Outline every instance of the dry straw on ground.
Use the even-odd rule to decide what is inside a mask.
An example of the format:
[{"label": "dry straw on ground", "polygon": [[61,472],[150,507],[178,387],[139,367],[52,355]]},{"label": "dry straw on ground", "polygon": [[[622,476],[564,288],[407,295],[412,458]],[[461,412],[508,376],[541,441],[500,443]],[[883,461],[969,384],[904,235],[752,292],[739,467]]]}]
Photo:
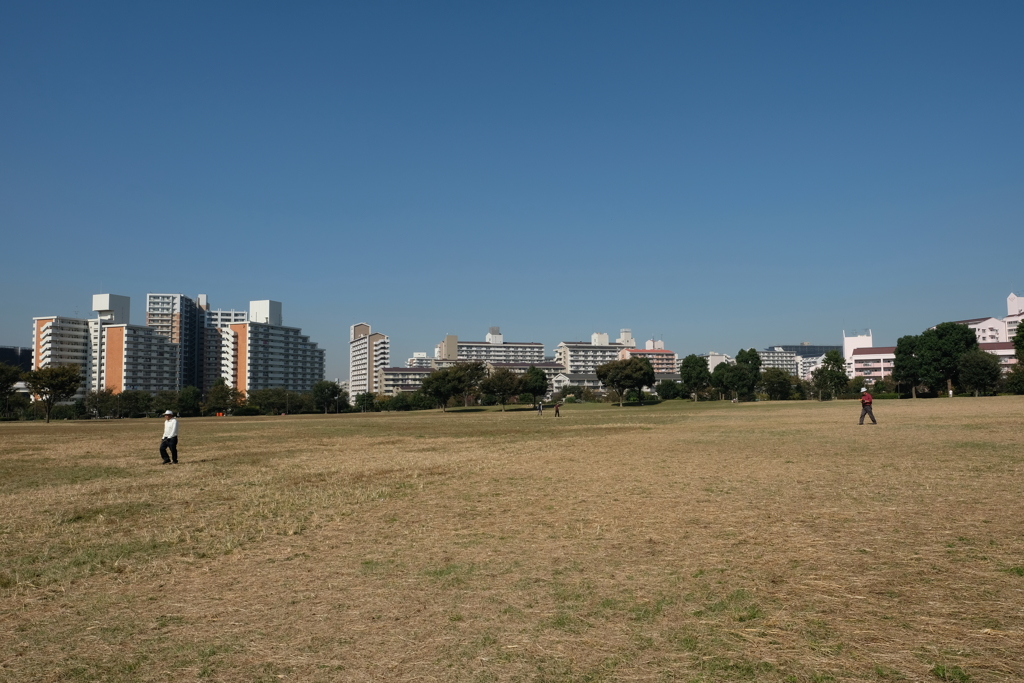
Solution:
[{"label": "dry straw on ground", "polygon": [[469,412],[182,420],[180,466],[161,466],[155,449],[162,425],[154,420],[0,425],[0,679],[14,681],[102,680],[337,681],[703,681],[1024,680],[1023,400],[1002,398],[878,402],[879,426],[858,426],[856,403],[694,404],[678,401],[645,408],[566,407],[562,418],[525,412]]}]

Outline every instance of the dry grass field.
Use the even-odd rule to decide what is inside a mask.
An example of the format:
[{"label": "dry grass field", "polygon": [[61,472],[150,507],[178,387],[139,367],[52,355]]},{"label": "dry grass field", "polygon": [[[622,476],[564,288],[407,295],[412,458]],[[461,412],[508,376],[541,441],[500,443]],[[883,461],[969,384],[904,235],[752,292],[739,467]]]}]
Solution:
[{"label": "dry grass field", "polygon": [[665,404],[651,407],[567,406],[563,415],[485,411],[181,420],[181,465],[160,466],[156,448],[162,428],[159,420],[0,424],[0,679],[7,681],[668,681],[1024,681],[1024,398],[877,401],[878,426],[857,426],[857,403]]}]

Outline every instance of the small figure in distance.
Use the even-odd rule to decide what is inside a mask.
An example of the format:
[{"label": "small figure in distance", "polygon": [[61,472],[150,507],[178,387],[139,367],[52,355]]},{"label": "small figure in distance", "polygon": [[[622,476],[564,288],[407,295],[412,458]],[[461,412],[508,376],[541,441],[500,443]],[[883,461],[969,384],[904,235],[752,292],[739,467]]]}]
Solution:
[{"label": "small figure in distance", "polygon": [[870,417],[872,424],[878,424],[873,414],[872,407],[873,398],[866,388],[861,388],[861,398],[862,412],[860,416],[859,424],[863,426],[865,415]]},{"label": "small figure in distance", "polygon": [[560,417],[560,407],[561,403],[560,402],[556,402],[554,406],[554,414],[555,418]]},{"label": "small figure in distance", "polygon": [[[178,424],[173,412],[167,409],[164,414],[166,419],[164,429],[163,437],[160,446],[160,453],[162,460],[162,464],[178,464],[177,446],[178,438]],[[168,455],[168,449],[170,453],[170,458]]]},{"label": "small figure in distance", "polygon": [[542,400],[538,402],[538,416],[542,417],[543,415],[543,404]]}]

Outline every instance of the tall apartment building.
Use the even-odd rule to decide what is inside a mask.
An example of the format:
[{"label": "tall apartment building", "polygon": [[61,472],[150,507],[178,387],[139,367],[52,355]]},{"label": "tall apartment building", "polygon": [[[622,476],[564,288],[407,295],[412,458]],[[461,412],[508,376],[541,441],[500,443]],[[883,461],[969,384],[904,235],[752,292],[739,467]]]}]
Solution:
[{"label": "tall apartment building", "polygon": [[200,308],[196,301],[182,294],[171,294],[149,293],[147,297],[146,312],[146,325],[163,335],[173,343],[178,344],[178,373],[180,387],[188,386],[203,387],[202,361],[204,318],[205,311]]},{"label": "tall apartment building", "polygon": [[382,370],[390,366],[390,340],[386,335],[372,332],[371,326],[366,323],[359,323],[350,327],[350,369],[349,390],[351,398],[363,393],[380,393],[383,389]]},{"label": "tall apartment building", "polygon": [[93,295],[92,306],[98,317],[86,320],[53,316],[33,318],[33,368],[72,364],[80,366],[84,378],[83,385],[75,398],[82,398],[87,391],[113,390],[117,392],[128,390],[158,391],[178,388],[178,346],[162,334],[148,327],[130,325],[130,297],[109,294]]},{"label": "tall apartment building", "polygon": [[632,348],[624,348],[620,350],[618,356],[618,360],[627,360],[633,357],[648,358],[656,374],[674,374],[679,372],[678,356],[674,351],[664,349],[664,342],[660,340],[647,340],[644,349]]},{"label": "tall apartment building", "polygon": [[96,325],[97,332],[102,335],[101,350],[93,364],[98,377],[97,385],[118,394],[129,389],[154,393],[165,390],[176,391],[180,385],[179,372],[180,360],[179,345],[170,341],[164,334],[145,326],[113,324]]},{"label": "tall apartment building", "polygon": [[623,328],[620,338],[613,344],[608,343],[608,333],[593,333],[590,342],[560,342],[555,351],[555,361],[564,366],[566,375],[595,374],[598,366],[618,359],[619,352],[625,348],[630,348],[633,342],[631,331]]},{"label": "tall apartment building", "polygon": [[90,373],[91,360],[89,320],[60,316],[44,316],[33,318],[32,341],[32,370],[61,365],[77,365],[83,377],[83,382],[75,398],[83,398],[88,390],[87,379]]},{"label": "tall apartment building", "polygon": [[325,352],[299,328],[283,326],[280,302],[265,300],[250,302],[249,321],[232,323],[224,327],[206,327],[206,339],[204,347],[204,368],[210,377],[219,366],[219,375],[227,384],[244,393],[251,391],[278,387],[293,391],[309,391],[315,383],[324,379],[325,367]]},{"label": "tall apartment building", "polygon": [[484,341],[459,341],[457,335],[447,335],[435,349],[435,359],[442,361],[475,361],[501,363],[539,363],[544,361],[544,345],[537,342],[505,342],[499,327],[491,327]]}]

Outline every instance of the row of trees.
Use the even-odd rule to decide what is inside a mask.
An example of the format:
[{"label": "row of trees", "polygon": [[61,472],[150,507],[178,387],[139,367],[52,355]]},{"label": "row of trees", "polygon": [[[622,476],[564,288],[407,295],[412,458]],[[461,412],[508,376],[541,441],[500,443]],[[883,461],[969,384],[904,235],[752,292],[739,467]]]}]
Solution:
[{"label": "row of trees", "polygon": [[[899,338],[895,351],[893,378],[898,385],[908,387],[914,399],[922,389],[936,393],[951,392],[957,387],[978,395],[995,389],[1002,381],[1002,370],[997,357],[980,349],[975,333],[967,325],[955,323],[943,323],[918,335],[909,335]],[[1024,393],[1024,334],[1017,334],[1013,341],[1018,363],[1006,379],[1005,388],[1014,393]]]},{"label": "row of trees", "polygon": [[472,361],[457,364],[447,368],[437,369],[425,378],[419,392],[444,410],[451,399],[457,397],[462,398],[464,405],[468,407],[475,398],[488,403],[493,402],[501,405],[503,411],[506,404],[515,396],[529,395],[531,403],[546,395],[548,387],[548,380],[542,369],[531,366],[524,375],[518,375],[505,368],[500,368],[488,374],[486,364],[478,361]]}]

